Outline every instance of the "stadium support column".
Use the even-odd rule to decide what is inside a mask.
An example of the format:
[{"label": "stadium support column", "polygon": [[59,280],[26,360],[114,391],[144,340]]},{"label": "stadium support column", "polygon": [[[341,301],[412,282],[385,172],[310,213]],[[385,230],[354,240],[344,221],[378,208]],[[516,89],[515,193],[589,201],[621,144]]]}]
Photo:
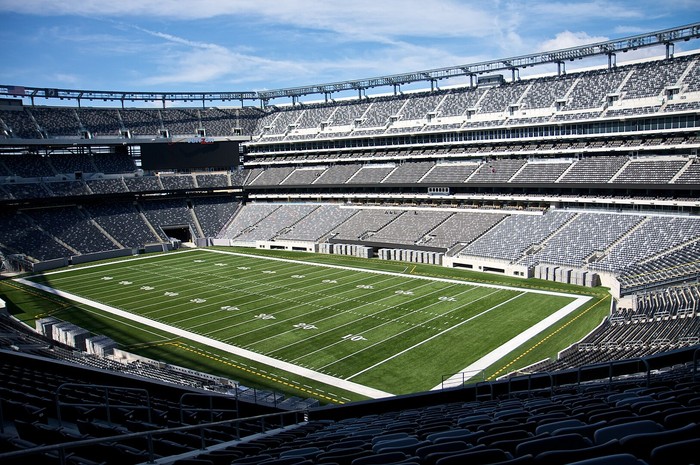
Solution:
[{"label": "stadium support column", "polygon": [[616,54],[612,52],[610,52],[606,55],[608,55],[608,69],[610,70],[616,67]]}]

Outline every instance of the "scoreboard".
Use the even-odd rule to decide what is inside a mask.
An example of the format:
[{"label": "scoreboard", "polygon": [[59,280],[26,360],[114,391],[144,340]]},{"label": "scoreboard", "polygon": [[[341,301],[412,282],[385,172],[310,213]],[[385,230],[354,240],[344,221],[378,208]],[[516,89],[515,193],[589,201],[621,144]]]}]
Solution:
[{"label": "scoreboard", "polygon": [[193,138],[184,142],[152,143],[141,144],[141,167],[145,170],[172,170],[207,169],[205,168],[235,170],[239,162],[239,141],[216,141],[205,138]]}]

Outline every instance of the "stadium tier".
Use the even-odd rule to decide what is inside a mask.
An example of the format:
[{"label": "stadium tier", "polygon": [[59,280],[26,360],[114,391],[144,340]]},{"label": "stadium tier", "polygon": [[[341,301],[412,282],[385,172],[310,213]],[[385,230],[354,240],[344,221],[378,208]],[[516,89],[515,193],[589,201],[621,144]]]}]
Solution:
[{"label": "stadium tier", "polygon": [[[630,363],[619,362],[614,370],[603,364],[584,370],[563,370],[547,379],[533,375],[475,386],[335,407],[285,409],[282,402],[277,406],[251,403],[245,396],[233,397],[203,389],[204,380],[178,372],[179,387],[169,382],[167,369],[137,363],[109,369],[104,365],[82,366],[59,360],[61,352],[70,361],[69,350],[58,348],[51,358],[0,350],[0,369],[5,381],[0,389],[3,405],[3,431],[0,435],[0,458],[6,463],[136,464],[140,463],[185,464],[395,464],[436,465],[470,463],[558,464],[563,463],[632,463],[637,464],[694,463],[699,434],[698,383],[694,378],[695,362],[684,366],[697,350],[674,351],[644,359],[646,366],[661,370],[653,375]],[[11,342],[39,346],[40,339],[32,334],[17,335]],[[6,339],[12,339],[12,324],[1,320]],[[610,374],[610,379],[597,379],[594,368]],[[143,379],[145,373],[162,375],[161,379]]]},{"label": "stadium tier", "polygon": [[[386,464],[515,463],[668,463],[669,454],[698,447],[700,390],[696,376],[700,339],[700,137],[700,52],[690,52],[626,64],[605,66],[544,75],[482,80],[465,85],[400,92],[344,98],[302,102],[293,94],[292,104],[211,108],[142,108],[43,106],[14,98],[0,99],[0,263],[6,273],[35,272],[30,279],[8,285],[46,298],[54,306],[31,317],[45,322],[78,305],[118,310],[106,320],[81,317],[85,324],[109,326],[133,348],[160,358],[166,346],[201,357],[205,372],[211,359],[296,391],[336,402],[353,389],[330,384],[321,390],[277,373],[292,364],[339,380],[331,359],[315,367],[302,353],[271,359],[284,364],[254,368],[240,360],[270,361],[270,356],[299,343],[285,329],[285,346],[266,348],[268,336],[243,344],[259,327],[215,342],[244,346],[245,354],[183,343],[241,326],[238,312],[248,304],[255,323],[287,324],[274,313],[306,306],[360,317],[380,284],[418,271],[433,300],[453,302],[474,289],[448,296],[440,294],[459,275],[494,293],[514,293],[500,301],[488,294],[473,299],[494,305],[456,326],[523,297],[522,310],[551,310],[536,296],[547,294],[561,312],[570,307],[582,314],[562,319],[543,342],[568,327],[576,339],[557,348],[560,355],[494,372],[505,378],[472,384],[472,375],[441,391],[317,408],[318,402],[241,386],[237,382],[143,358],[98,357],[60,339],[83,337],[80,328],[51,322],[63,336],[37,335],[0,314],[0,370],[7,382],[0,386],[0,463],[25,463],[28,455],[47,463],[145,463]],[[203,293],[167,310],[145,302],[143,318],[153,318],[156,342],[132,338],[119,312],[136,299],[116,293],[72,299],[70,286],[84,286],[86,295],[111,285],[130,286],[147,261],[149,282],[136,285],[171,299],[192,290]],[[415,309],[388,300],[413,293],[395,283],[381,310],[401,311],[400,324],[435,332],[410,347],[420,347],[445,332],[427,300]],[[182,263],[153,264],[145,253],[211,246],[212,261],[198,255]],[[83,279],[71,277],[76,264],[138,255],[138,261],[88,265]],[[273,263],[262,278],[248,271],[257,265],[226,261],[259,256]],[[370,274],[353,276],[351,288],[333,291],[339,273],[356,268]],[[608,316],[579,331],[575,319],[604,307]],[[228,296],[212,309],[193,316],[184,315],[191,307]],[[293,321],[296,332],[318,330],[309,320]],[[305,295],[309,273],[325,285]],[[361,333],[349,329],[343,341],[367,341]],[[526,317],[525,311],[498,317],[501,323]],[[432,318],[418,323],[403,318],[417,312]],[[163,289],[170,278],[182,283],[182,289]],[[393,318],[373,315],[377,328]],[[212,314],[218,326],[204,333]],[[346,382],[371,368],[349,373]],[[519,281],[530,287],[517,294]],[[197,268],[203,262],[219,270]]]}]

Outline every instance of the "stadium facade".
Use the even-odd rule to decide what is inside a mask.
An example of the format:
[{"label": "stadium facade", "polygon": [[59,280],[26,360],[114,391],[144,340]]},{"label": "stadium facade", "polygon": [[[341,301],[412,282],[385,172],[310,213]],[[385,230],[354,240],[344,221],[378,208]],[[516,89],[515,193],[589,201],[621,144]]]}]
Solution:
[{"label": "stadium facade", "polygon": [[[182,242],[318,252],[440,265],[523,278],[534,278],[587,286],[609,286],[621,314],[666,312],[669,316],[697,309],[700,248],[700,138],[700,53],[675,53],[675,43],[699,38],[700,24],[692,25],[570,49],[441,69],[337,83],[260,92],[148,93],[0,86],[0,152],[0,246],[5,267],[39,271],[88,261],[171,248]],[[617,55],[636,48],[665,46],[662,57],[618,65]],[[601,67],[567,72],[566,63],[590,57],[603,58]],[[520,76],[526,68],[556,66],[557,72],[536,77]],[[426,90],[401,92],[401,86],[419,82],[430,86]],[[163,108],[129,107],[130,102],[163,102]],[[165,101],[196,102],[196,107],[166,107]],[[357,97],[334,99],[336,92],[358,91]],[[675,339],[691,344],[694,336],[685,330]],[[368,96],[367,91],[388,86],[393,92]],[[240,99],[241,107],[206,105]],[[438,87],[447,79],[461,79],[464,85]],[[97,101],[116,102],[114,107],[85,106]],[[279,97],[291,100],[289,105],[271,105]],[[309,95],[322,96],[317,103],[301,101]],[[69,106],[49,105],[62,100]]]},{"label": "stadium facade", "polygon": [[[0,262],[4,269],[39,271],[97,260],[171,249],[183,242],[303,251],[437,265],[503,275],[609,288],[615,299],[608,317],[587,337],[554,360],[528,367],[526,375],[428,393],[318,408],[268,393],[262,405],[255,389],[220,397],[203,388],[202,373],[139,358],[125,368],[113,360],[79,354],[66,346],[81,345],[91,354],[115,349],[115,343],[52,317],[37,320],[36,333],[1,315],[0,460],[4,463],[177,463],[360,464],[539,463],[694,463],[698,445],[698,397],[700,226],[700,138],[700,51],[675,53],[674,43],[700,38],[700,23],[608,42],[528,56],[385,77],[262,92],[150,93],[0,86]],[[619,66],[615,57],[629,50],[662,45],[665,55]],[[601,68],[567,71],[567,62],[591,57],[604,57]],[[556,64],[556,74],[521,78],[521,69]],[[402,85],[425,83],[425,91],[400,92]],[[162,102],[162,108],[130,107],[131,102]],[[166,101],[196,102],[196,107],[166,107]],[[367,95],[367,90],[389,86],[390,95]],[[460,79],[464,85],[438,87],[446,79]],[[357,97],[334,100],[338,92],[357,92]],[[208,105],[239,100],[240,108]],[[270,105],[278,97],[292,100],[290,105]],[[302,102],[307,95],[321,95],[318,103]],[[117,102],[109,107],[90,106],[95,101]],[[50,333],[56,345],[44,346]]]}]

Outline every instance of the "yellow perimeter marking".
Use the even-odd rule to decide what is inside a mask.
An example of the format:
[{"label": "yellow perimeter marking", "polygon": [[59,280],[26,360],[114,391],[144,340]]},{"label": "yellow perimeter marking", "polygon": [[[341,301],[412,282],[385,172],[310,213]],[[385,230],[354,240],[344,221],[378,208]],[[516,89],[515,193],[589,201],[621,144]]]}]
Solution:
[{"label": "yellow perimeter marking", "polygon": [[[451,274],[437,274],[419,270],[416,272],[417,265],[414,265],[412,269],[408,272],[386,270],[380,267],[361,268],[347,267],[356,269],[359,271],[386,271],[392,273],[414,274],[420,276],[432,277],[442,279],[450,279],[462,281],[466,284],[473,283],[479,283],[500,286],[506,286],[517,287],[524,290],[541,290],[560,293],[568,293],[574,295],[595,295],[594,288],[583,288],[579,290],[574,290],[564,289],[542,285],[535,285],[529,280],[534,278],[522,279],[522,286],[511,283],[503,283],[496,279],[468,277]],[[297,261],[301,263],[310,263],[320,265],[324,265],[329,261],[331,265],[346,266],[337,264],[346,261],[354,261],[362,263],[367,263],[370,259],[341,255],[331,255],[319,257],[319,254],[312,254],[312,258],[285,258],[288,260]],[[276,254],[262,253],[258,253],[257,249],[253,251],[247,251],[233,252],[249,255],[278,258]],[[401,264],[412,263],[393,260],[379,260],[388,265],[393,264]],[[427,264],[427,266],[450,270],[457,270],[454,268],[449,268],[438,265],[431,265]],[[213,250],[225,251],[218,247],[212,247]],[[478,272],[487,277],[489,273]],[[340,262],[333,260],[340,259]]]},{"label": "yellow perimeter marking", "polygon": [[[248,373],[302,392],[339,404],[345,403],[338,399],[319,393],[280,379],[259,372],[208,354],[186,346],[178,341],[165,341],[167,342],[137,344],[140,347],[171,345],[179,349],[185,350],[210,359],[222,364],[230,366],[237,369]],[[45,294],[37,292],[32,289],[25,288],[9,282],[5,282],[6,285],[60,305],[59,309],[43,313],[37,317],[44,315],[49,315],[54,312],[74,305],[64,302]]]},{"label": "yellow perimeter marking", "polygon": [[339,404],[343,404],[344,402],[340,400],[294,384],[243,366],[228,361],[193,348],[179,342],[165,342],[157,345],[171,345],[179,349],[181,349],[212,360],[219,363],[226,365],[272,382],[277,383],[296,390]]},{"label": "yellow perimeter marking", "polygon": [[520,355],[488,377],[487,380],[492,380],[500,373],[506,370],[515,363],[559,332],[602,302],[610,297],[609,295],[603,297],[595,303],[584,310],[569,321],[558,328],[540,340]]},{"label": "yellow perimeter marking", "polygon": [[37,318],[41,318],[45,316],[49,316],[59,311],[71,307],[75,307],[72,303],[64,301],[61,299],[56,298],[48,294],[41,293],[28,287],[21,286],[9,281],[7,281],[2,283],[2,284],[20,291],[25,292],[32,295],[56,304],[60,307],[53,309],[48,311],[37,314]]}]

